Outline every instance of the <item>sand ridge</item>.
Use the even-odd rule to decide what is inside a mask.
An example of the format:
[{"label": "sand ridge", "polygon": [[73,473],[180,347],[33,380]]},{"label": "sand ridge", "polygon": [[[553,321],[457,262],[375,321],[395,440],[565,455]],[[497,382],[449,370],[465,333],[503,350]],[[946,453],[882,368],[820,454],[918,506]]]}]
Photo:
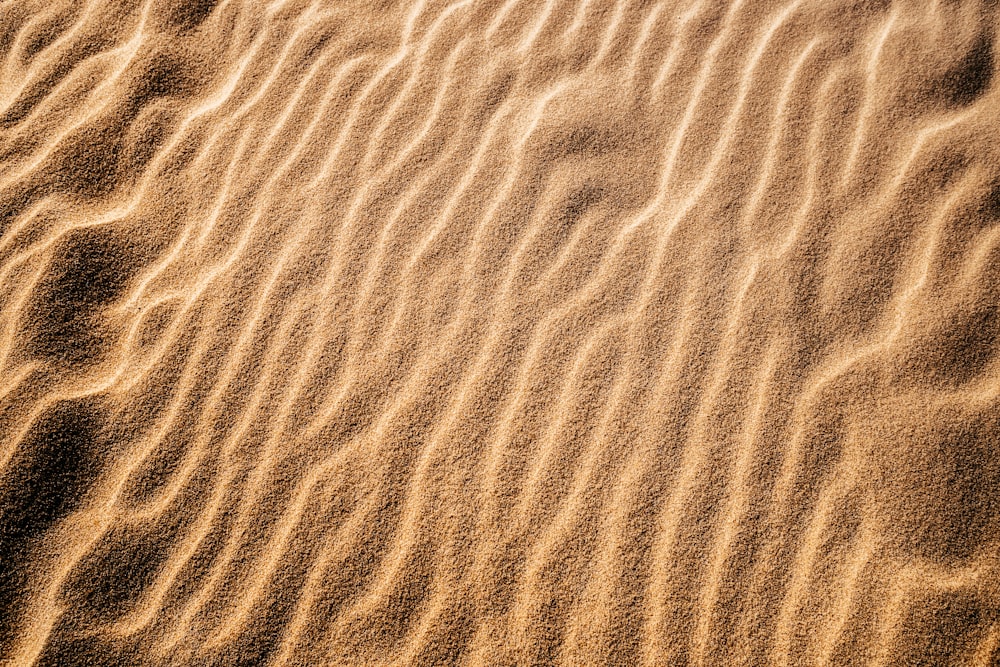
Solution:
[{"label": "sand ridge", "polygon": [[1000,110],[994,78],[998,19],[992,2],[790,0],[348,0],[0,0],[0,665],[995,665],[1000,654]]}]

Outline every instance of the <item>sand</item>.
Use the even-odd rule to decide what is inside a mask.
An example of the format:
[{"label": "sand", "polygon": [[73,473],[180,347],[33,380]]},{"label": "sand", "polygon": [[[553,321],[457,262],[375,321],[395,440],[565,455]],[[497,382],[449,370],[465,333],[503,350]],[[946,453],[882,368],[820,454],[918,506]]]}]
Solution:
[{"label": "sand", "polygon": [[897,0],[363,0],[0,0],[0,665],[706,665],[1000,665],[1000,87],[994,82],[1000,21],[994,3]]}]

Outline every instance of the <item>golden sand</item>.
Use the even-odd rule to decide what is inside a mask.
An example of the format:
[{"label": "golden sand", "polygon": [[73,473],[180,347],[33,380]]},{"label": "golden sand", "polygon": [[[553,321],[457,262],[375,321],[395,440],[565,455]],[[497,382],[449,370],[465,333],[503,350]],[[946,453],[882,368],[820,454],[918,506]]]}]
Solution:
[{"label": "golden sand", "polygon": [[1000,21],[991,2],[933,0],[0,0],[0,665],[703,665],[1000,665],[1000,88],[993,81]]}]

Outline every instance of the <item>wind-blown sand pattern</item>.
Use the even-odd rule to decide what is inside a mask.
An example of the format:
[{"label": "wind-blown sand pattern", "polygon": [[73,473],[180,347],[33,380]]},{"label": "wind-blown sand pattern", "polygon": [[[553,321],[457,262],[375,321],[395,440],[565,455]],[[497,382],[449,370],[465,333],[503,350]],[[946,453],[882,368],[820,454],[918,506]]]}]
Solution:
[{"label": "wind-blown sand pattern", "polygon": [[998,18],[991,3],[934,1],[362,0],[2,0],[0,20],[0,663],[17,665],[996,665],[1000,656],[1000,105],[994,80]]}]

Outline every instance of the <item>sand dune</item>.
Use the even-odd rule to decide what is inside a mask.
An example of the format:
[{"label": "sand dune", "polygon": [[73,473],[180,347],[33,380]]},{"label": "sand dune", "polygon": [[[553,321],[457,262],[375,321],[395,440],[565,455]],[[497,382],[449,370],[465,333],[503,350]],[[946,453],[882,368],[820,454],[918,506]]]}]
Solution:
[{"label": "sand dune", "polygon": [[895,0],[379,0],[0,0],[0,665],[996,665],[1000,660],[1000,117],[994,45],[1000,25],[993,3]]}]

